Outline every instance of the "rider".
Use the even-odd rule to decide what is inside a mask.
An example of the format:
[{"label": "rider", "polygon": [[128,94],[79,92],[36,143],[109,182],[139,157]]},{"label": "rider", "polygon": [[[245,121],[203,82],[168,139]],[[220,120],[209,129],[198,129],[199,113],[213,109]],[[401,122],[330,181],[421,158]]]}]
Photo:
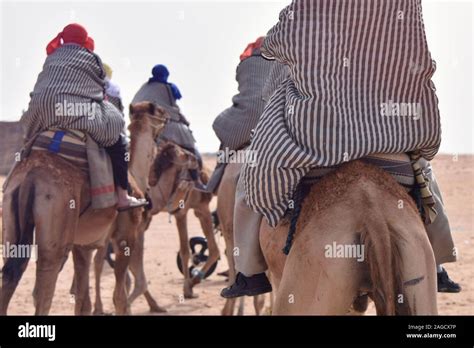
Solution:
[{"label": "rider", "polygon": [[[245,50],[240,56],[240,62],[236,70],[236,77],[239,93],[232,98],[232,106],[226,109],[218,115],[213,124],[213,128],[221,143],[220,148],[220,152],[242,150],[249,145],[252,131],[256,126],[265,106],[264,89],[266,80],[270,75],[275,65],[282,65],[276,62],[264,59],[260,54],[260,50],[264,37],[260,37],[256,41],[249,44]],[[216,192],[225,169],[227,163],[230,162],[230,158],[223,158],[219,157],[217,165],[208,183],[207,188],[212,192]]]},{"label": "rider", "polygon": [[[169,72],[166,66],[159,64],[153,67],[152,72],[152,77],[141,87],[132,100],[132,104],[145,101],[153,103],[164,108],[170,117],[169,121],[160,135],[157,142],[166,141],[170,141],[180,146],[194,154],[199,164],[199,168],[202,168],[202,159],[200,154],[195,145],[195,140],[189,127],[189,123],[185,117],[180,111],[176,101],[182,98],[181,92],[175,84],[168,82]],[[190,168],[189,171],[190,176],[194,183],[194,188],[203,192],[207,192],[207,188],[201,181],[198,168]]]},{"label": "rider", "polygon": [[91,136],[99,145],[104,147],[111,158],[118,201],[117,207],[119,211],[145,206],[148,202],[143,199],[137,199],[128,195],[128,166],[126,160],[126,139],[121,133],[125,124],[122,116],[118,110],[105,99],[105,77],[104,68],[98,55],[94,53],[94,42],[84,27],[78,24],[69,24],[46,46],[47,57],[32,93],[28,109],[20,119],[26,130],[26,141],[34,138],[40,133],[49,129],[67,129],[83,131]]},{"label": "rider", "polygon": [[[262,217],[266,218],[271,227],[275,227],[286,212],[298,182],[313,168],[332,166],[376,153],[411,153],[422,155],[422,161],[433,159],[440,145],[440,120],[437,100],[431,78],[435,69],[428,50],[421,14],[421,0],[409,0],[393,6],[392,2],[381,2],[377,12],[366,12],[363,3],[354,6],[343,0],[333,0],[329,6],[323,5],[324,0],[294,0],[280,15],[280,21],[267,35],[262,46],[262,55],[289,66],[291,74],[276,90],[259,121],[249,149],[259,155],[255,164],[243,166],[237,187],[234,217],[235,264],[238,272],[235,283],[222,291],[221,295],[226,298],[266,293],[273,290],[265,274],[267,266],[259,244],[259,229]],[[430,185],[439,215],[427,229],[435,254],[437,264],[456,261],[456,257],[448,222],[432,179]],[[381,114],[381,106],[395,103],[414,103],[422,114],[403,117]],[[452,291],[460,291],[459,286],[450,280],[444,270],[439,266],[438,286],[448,288]],[[400,45],[400,42],[411,42],[411,45]],[[413,72],[413,65],[417,65],[417,73]]]}]

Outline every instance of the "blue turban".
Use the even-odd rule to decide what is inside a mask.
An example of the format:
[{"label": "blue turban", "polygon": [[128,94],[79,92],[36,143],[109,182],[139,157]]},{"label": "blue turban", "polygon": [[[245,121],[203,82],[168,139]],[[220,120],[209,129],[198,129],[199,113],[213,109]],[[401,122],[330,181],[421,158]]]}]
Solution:
[{"label": "blue turban", "polygon": [[153,67],[152,72],[152,77],[148,80],[148,84],[149,83],[155,82],[164,83],[170,86],[173,96],[176,100],[178,100],[182,98],[182,96],[178,88],[175,84],[171,83],[168,82],[169,72],[165,65],[158,64]]}]

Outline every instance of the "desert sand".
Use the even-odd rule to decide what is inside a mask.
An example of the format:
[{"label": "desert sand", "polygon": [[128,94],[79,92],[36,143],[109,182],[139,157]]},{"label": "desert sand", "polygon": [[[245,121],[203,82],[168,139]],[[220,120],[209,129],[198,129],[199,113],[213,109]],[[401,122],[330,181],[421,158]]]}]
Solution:
[{"label": "desert sand", "polygon": [[[458,262],[444,265],[451,277],[462,285],[463,291],[458,294],[438,294],[439,315],[474,315],[474,309],[474,199],[473,195],[474,181],[474,156],[463,156],[439,155],[433,162],[433,167],[443,193],[459,256]],[[177,231],[173,219],[169,224],[169,216],[163,213],[155,217],[150,228],[146,233],[145,248],[145,269],[150,291],[161,306],[168,310],[168,315],[219,315],[225,301],[219,296],[220,290],[228,284],[217,273],[227,269],[227,263],[223,254],[225,247],[223,237],[216,235],[222,256],[215,273],[194,289],[199,298],[183,301],[181,297],[183,279],[176,266],[176,256],[179,244]],[[9,306],[9,314],[30,315],[34,313],[32,294],[35,278],[35,263],[31,261]],[[73,315],[74,305],[69,294],[69,289],[73,273],[72,258],[70,257],[59,277],[53,302],[51,314],[62,315]],[[113,313],[112,295],[114,284],[113,270],[105,264],[101,285],[104,308],[108,313]],[[132,309],[133,315],[149,315],[146,300],[142,297],[133,302]],[[192,213],[188,215],[190,237],[202,235],[198,222]],[[245,314],[254,315],[253,301],[245,299]],[[206,164],[213,169],[213,157],[206,157]],[[91,271],[91,296],[94,297],[93,284],[93,274]],[[367,314],[375,313],[372,305]],[[267,314],[269,302],[267,297],[266,306]],[[211,203],[215,207],[216,199]]]}]

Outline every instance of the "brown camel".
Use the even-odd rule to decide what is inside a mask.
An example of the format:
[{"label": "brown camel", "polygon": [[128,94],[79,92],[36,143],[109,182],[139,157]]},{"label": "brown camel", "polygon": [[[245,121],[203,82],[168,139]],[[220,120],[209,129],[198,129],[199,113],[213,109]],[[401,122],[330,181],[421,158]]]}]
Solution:
[{"label": "brown camel", "polygon": [[[148,108],[149,102],[143,102],[130,105],[130,114],[131,122],[129,126],[131,137],[131,144],[130,151],[131,159],[129,168],[139,189],[147,194],[151,202],[151,209],[146,211],[136,229],[137,240],[130,258],[130,269],[134,277],[134,288],[128,299],[129,306],[136,298],[144,294],[150,306],[151,311],[160,312],[164,311],[161,307],[153,305],[157,303],[148,291],[143,262],[144,236],[153,216],[161,212],[168,212],[171,208],[176,219],[179,234],[180,246],[180,255],[184,270],[188,269],[190,255],[186,217],[189,210],[193,209],[200,222],[209,247],[209,258],[201,270],[204,274],[219,259],[219,251],[213,233],[211,214],[208,207],[213,195],[189,189],[192,184],[181,180],[181,174],[191,165],[196,165],[196,158],[187,151],[172,143],[164,142],[158,148],[153,133],[153,125],[149,119]],[[188,272],[184,272],[184,279],[183,292],[184,298],[194,298],[193,287],[202,280],[198,275],[191,278]],[[202,170],[201,179],[205,184],[208,179],[207,170]]]},{"label": "brown camel", "polygon": [[[358,311],[366,311],[368,296],[374,301],[378,315],[437,315],[436,290],[436,275],[434,255],[418,211],[410,196],[405,191],[391,176],[381,169],[359,161],[355,161],[341,166],[337,171],[328,175],[312,188],[303,205],[291,251],[287,257],[281,252],[288,232],[288,224],[282,224],[274,230],[262,221],[260,233],[260,241],[271,275],[272,284],[276,293],[273,315],[346,315],[352,308]],[[353,257],[339,257],[327,252],[335,245],[364,246],[366,259],[362,262]]]},{"label": "brown camel", "polygon": [[[180,245],[180,256],[182,261],[183,271],[188,269],[190,254],[187,225],[187,212],[192,209],[199,220],[204,234],[207,239],[209,250],[209,258],[201,270],[205,274],[209,269],[219,258],[219,251],[214,237],[210,210],[209,205],[213,195],[189,189],[192,184],[188,181],[181,181],[181,175],[191,166],[197,166],[196,157],[186,150],[170,142],[162,142],[158,148],[155,141],[149,137],[150,131],[146,117],[138,117],[138,111],[142,102],[131,106],[130,115],[132,121],[129,127],[131,138],[131,158],[130,169],[136,179],[139,188],[147,192],[153,206],[149,212],[149,219],[160,212],[173,211],[178,229]],[[132,261],[131,269],[135,276],[135,287],[129,299],[130,303],[146,290],[146,281],[143,269],[143,244],[137,246],[138,257]],[[201,278],[197,275],[191,278],[189,273],[185,271],[184,276],[183,294],[185,298],[194,298],[193,287],[200,282]],[[208,171],[205,167],[201,172],[201,179],[205,184],[208,180]],[[139,234],[143,234],[148,226],[138,231]],[[143,237],[138,239],[143,241]]]},{"label": "brown camel", "polygon": [[[226,244],[226,255],[229,267],[229,283],[232,284],[235,280],[236,273],[233,255],[234,248],[233,227],[234,214],[235,194],[237,184],[242,164],[238,163],[228,163],[226,167],[218,189],[217,212],[219,218],[220,228]],[[233,315],[236,302],[236,298],[232,299],[227,299],[221,313],[227,316]],[[260,315],[264,305],[264,295],[253,297],[256,315]],[[241,303],[238,314],[243,314],[243,306]]]},{"label": "brown camel", "polygon": [[[75,277],[75,314],[90,314],[91,306],[88,290],[89,269],[92,250],[105,245],[111,235],[118,247],[116,251],[117,265],[115,272],[117,281],[114,293],[114,302],[117,314],[127,314],[127,308],[125,280],[127,267],[121,264],[128,264],[129,258],[127,254],[133,247],[136,236],[134,229],[128,229],[124,232],[128,238],[115,239],[116,231],[124,228],[117,221],[117,213],[114,207],[97,210],[91,209],[88,176],[74,164],[54,154],[43,151],[32,151],[28,157],[18,164],[11,176],[3,197],[3,243],[22,245],[32,245],[34,231],[38,253],[36,277],[33,295],[37,315],[48,315],[51,306],[58,274],[67,258],[69,251],[73,250]],[[6,314],[9,302],[28,264],[29,257],[23,258],[5,258],[0,299],[0,314]],[[148,118],[153,126],[153,136],[156,138],[164,127],[166,120],[162,109],[152,109]],[[127,214],[140,214],[137,212],[130,212]]]}]

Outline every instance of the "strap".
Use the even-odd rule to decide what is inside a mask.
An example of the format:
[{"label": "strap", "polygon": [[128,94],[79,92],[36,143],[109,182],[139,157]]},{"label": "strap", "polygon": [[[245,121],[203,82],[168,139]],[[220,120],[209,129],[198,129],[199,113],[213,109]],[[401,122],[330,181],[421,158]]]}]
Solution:
[{"label": "strap", "polygon": [[419,188],[423,207],[425,224],[430,224],[434,222],[438,214],[435,208],[435,201],[431,192],[428,185],[429,181],[425,176],[419,163],[421,156],[419,153],[411,153],[410,156],[414,172],[416,182]]},{"label": "strap", "polygon": [[61,143],[63,138],[66,133],[65,131],[56,131],[54,135],[48,148],[49,151],[54,153],[58,153],[59,152]]}]

